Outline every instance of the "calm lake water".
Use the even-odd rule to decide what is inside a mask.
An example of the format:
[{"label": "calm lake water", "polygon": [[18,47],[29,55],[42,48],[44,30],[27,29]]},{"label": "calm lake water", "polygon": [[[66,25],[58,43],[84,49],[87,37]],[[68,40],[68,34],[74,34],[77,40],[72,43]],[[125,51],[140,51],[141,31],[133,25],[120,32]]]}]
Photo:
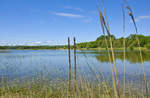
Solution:
[{"label": "calm lake water", "polygon": [[[66,50],[11,50],[8,52],[0,52],[0,78],[5,77],[6,77],[10,79],[18,79],[38,77],[41,74],[46,77],[54,80],[59,78],[67,80],[68,76],[68,51]],[[79,51],[78,49],[77,54],[77,71],[78,75],[84,75],[91,80],[94,80],[93,74],[89,68],[89,65],[91,69],[98,73],[99,72],[103,73],[106,78],[112,77],[111,76],[111,72],[110,65],[107,53],[106,51]],[[143,74],[142,68],[142,64],[140,62],[140,57],[138,53],[138,52],[133,51],[131,52],[126,52],[126,66],[127,76],[130,80],[135,79],[137,75],[138,77]],[[123,77],[123,72],[124,68],[123,63],[123,52],[121,51],[116,51],[115,53],[117,66],[118,74],[119,78],[122,79]],[[145,70],[147,77],[147,79],[150,79],[150,52],[143,52],[143,55]],[[72,67],[72,72],[74,71],[73,60],[73,51],[71,51]]]}]

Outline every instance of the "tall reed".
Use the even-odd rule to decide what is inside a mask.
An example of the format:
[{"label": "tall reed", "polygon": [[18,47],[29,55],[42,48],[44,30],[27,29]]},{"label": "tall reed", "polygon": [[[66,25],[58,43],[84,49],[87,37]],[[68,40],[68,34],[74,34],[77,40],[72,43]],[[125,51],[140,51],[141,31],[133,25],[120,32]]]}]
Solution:
[{"label": "tall reed", "polygon": [[125,32],[125,14],[124,7],[122,5],[122,9],[123,19],[123,34],[124,38],[123,41],[124,53],[123,51],[124,55],[123,53],[124,57],[123,56],[124,60],[124,82],[123,85],[124,83],[123,92],[123,98],[127,97],[125,96],[126,86],[126,62],[125,64],[126,56],[126,45]]},{"label": "tall reed", "polygon": [[105,28],[107,32],[107,34],[109,38],[110,45],[112,57],[113,62],[114,66],[115,78],[117,87],[117,91],[118,97],[120,97],[119,90],[119,84],[117,72],[117,68],[116,63],[114,51],[112,41],[111,35],[109,27],[109,25],[106,15],[106,11],[104,5],[103,0],[101,0],[101,2],[104,13],[105,19],[104,17],[102,18],[101,19],[102,22],[104,27],[105,27]]},{"label": "tall reed", "polygon": [[139,52],[142,65],[142,68],[144,76],[145,88],[146,88],[147,98],[148,98],[149,94],[148,87],[148,83],[146,78],[146,74],[144,68],[144,62],[141,49],[140,41],[137,35],[138,33],[138,31],[134,17],[133,12],[130,6],[128,5],[125,7],[128,9],[128,13],[131,18],[133,22],[136,33],[136,40],[137,38]]},{"label": "tall reed", "polygon": [[114,72],[112,62],[110,53],[109,49],[108,44],[105,33],[103,22],[104,19],[102,18],[104,18],[100,10],[101,9],[97,9],[99,10],[99,14],[101,26],[103,33],[103,34],[105,37],[105,42],[108,55],[110,64],[111,66],[112,77],[113,83],[114,93],[116,97],[118,96],[116,86],[116,82],[114,76]]}]

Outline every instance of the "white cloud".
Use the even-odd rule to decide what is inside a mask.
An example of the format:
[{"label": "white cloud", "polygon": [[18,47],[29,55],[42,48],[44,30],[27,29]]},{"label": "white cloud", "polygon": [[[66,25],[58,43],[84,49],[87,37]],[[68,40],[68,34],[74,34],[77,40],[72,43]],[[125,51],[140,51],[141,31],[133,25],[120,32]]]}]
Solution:
[{"label": "white cloud", "polygon": [[58,40],[44,41],[31,41],[27,40],[21,41],[22,40],[18,41],[20,40],[12,41],[6,41],[2,40],[4,41],[0,41],[0,46],[14,46],[18,45],[25,46],[35,46],[48,45],[63,45],[64,43],[64,41]]},{"label": "white cloud", "polygon": [[138,22],[142,20],[150,19],[150,15],[146,15],[144,16],[140,16],[135,19],[136,22]]},{"label": "white cloud", "polygon": [[81,18],[85,17],[79,14],[77,14],[67,13],[58,12],[54,14],[57,14],[55,15],[67,17],[77,18]]}]

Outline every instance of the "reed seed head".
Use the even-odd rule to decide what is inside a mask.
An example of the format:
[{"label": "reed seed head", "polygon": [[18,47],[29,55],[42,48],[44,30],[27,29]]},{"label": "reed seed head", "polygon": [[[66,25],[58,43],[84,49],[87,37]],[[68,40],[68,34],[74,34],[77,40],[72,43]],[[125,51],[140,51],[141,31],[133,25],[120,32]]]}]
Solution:
[{"label": "reed seed head", "polygon": [[128,12],[129,16],[132,16],[132,12],[128,11],[130,12]]}]

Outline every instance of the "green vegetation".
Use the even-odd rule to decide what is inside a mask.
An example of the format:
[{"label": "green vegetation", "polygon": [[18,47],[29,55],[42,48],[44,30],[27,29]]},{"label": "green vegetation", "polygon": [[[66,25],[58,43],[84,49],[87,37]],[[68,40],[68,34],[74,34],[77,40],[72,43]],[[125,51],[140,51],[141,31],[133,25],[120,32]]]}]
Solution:
[{"label": "green vegetation", "polygon": [[[133,49],[137,47],[138,47],[137,40],[136,41],[136,36],[139,38],[140,42],[140,46],[144,48],[148,48],[146,49],[150,50],[150,36],[138,35],[131,34],[131,35],[126,38],[125,37],[126,43],[126,48],[128,48],[132,50]],[[105,36],[103,35],[99,37],[94,41],[81,43],[78,44],[78,48],[88,48],[86,49],[93,48],[105,48],[106,46],[104,38],[106,37],[106,38],[108,42],[108,46],[110,49],[110,45],[109,41],[108,36]],[[124,47],[123,44],[124,38],[115,38],[115,36],[113,35],[111,35],[113,46],[115,49],[123,48]]]},{"label": "green vegetation", "polygon": [[31,49],[35,50],[42,49],[62,49],[63,48],[64,49],[68,47],[61,45],[63,46],[60,45],[58,46],[0,46],[1,51],[2,50],[9,49],[18,49],[18,50]]}]

